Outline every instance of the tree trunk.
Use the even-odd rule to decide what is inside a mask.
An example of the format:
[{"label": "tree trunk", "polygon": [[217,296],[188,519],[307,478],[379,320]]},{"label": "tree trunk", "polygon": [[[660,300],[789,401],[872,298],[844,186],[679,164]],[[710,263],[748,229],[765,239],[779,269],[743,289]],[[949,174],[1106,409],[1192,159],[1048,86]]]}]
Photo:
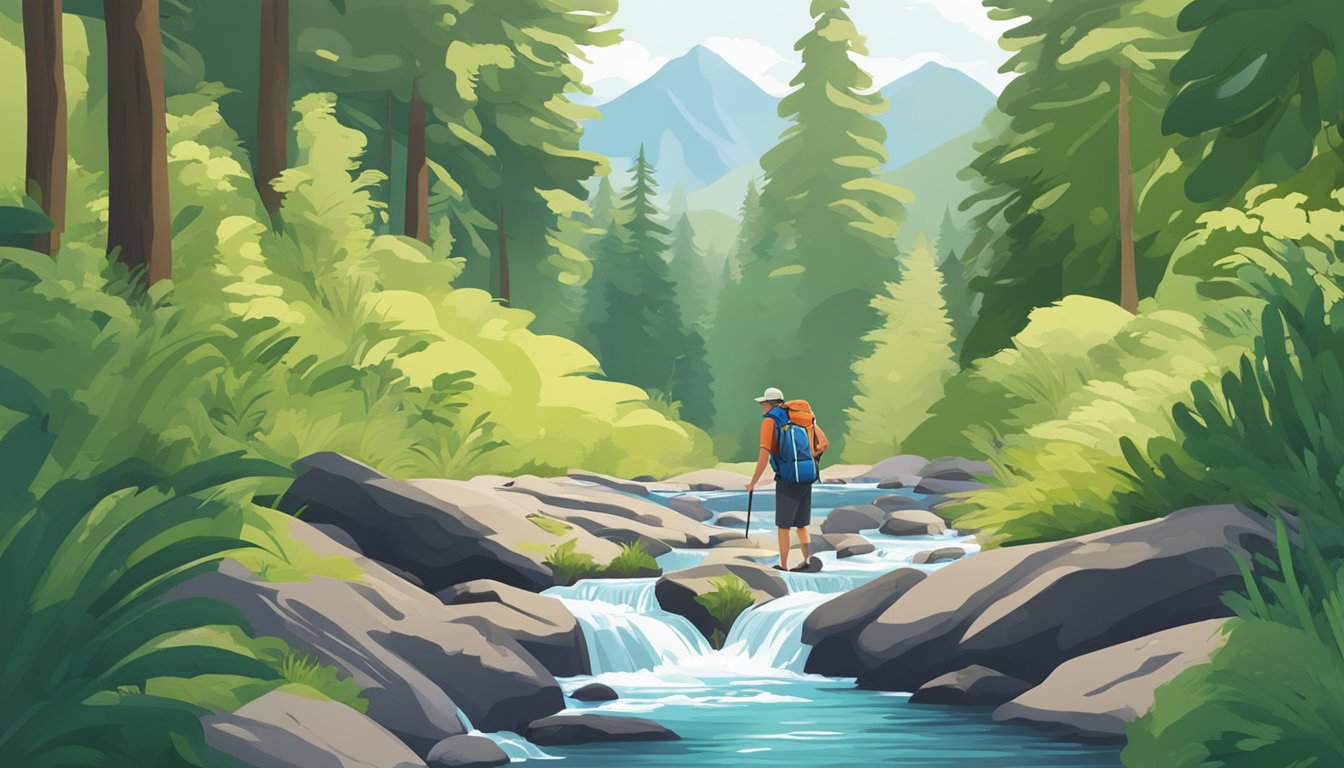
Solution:
[{"label": "tree trunk", "polygon": [[260,71],[257,118],[257,142],[256,185],[265,209],[273,219],[279,215],[284,195],[271,185],[288,166],[287,158],[290,66],[289,25],[289,0],[262,0],[260,47]]},{"label": "tree trunk", "polygon": [[498,239],[499,297],[506,306],[511,301],[510,280],[510,273],[508,257],[506,222],[505,218],[505,205],[501,200],[499,207],[497,223]]},{"label": "tree trunk", "polygon": [[108,250],[117,252],[120,261],[132,269],[144,270],[140,279],[149,286],[172,275],[171,223],[168,196],[164,89],[159,0],[104,0],[107,44],[109,175],[109,211]]},{"label": "tree trunk", "polygon": [[1122,67],[1120,75],[1118,117],[1119,139],[1118,151],[1119,165],[1119,233],[1121,254],[1120,295],[1120,306],[1135,315],[1138,311],[1138,301],[1134,233],[1133,177],[1130,144],[1130,71]]},{"label": "tree trunk", "polygon": [[428,244],[428,175],[425,133],[426,129],[425,104],[420,92],[418,77],[413,80],[413,87],[408,112],[405,217],[405,235]]},{"label": "tree trunk", "polygon": [[62,0],[23,0],[22,10],[27,94],[27,116],[26,179],[28,184],[37,188],[24,190],[35,194],[43,210],[55,225],[50,232],[35,234],[34,249],[53,256],[57,253],[65,221],[67,177],[67,113],[63,63]]}]

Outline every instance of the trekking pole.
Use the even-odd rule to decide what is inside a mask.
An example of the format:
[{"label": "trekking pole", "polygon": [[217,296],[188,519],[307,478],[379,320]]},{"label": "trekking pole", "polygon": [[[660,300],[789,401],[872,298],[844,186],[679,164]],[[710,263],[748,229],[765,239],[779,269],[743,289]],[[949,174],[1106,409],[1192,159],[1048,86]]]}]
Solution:
[{"label": "trekking pole", "polygon": [[748,490],[748,505],[746,527],[744,534],[744,539],[749,539],[750,519],[751,519],[752,503],[754,495],[754,490]]}]

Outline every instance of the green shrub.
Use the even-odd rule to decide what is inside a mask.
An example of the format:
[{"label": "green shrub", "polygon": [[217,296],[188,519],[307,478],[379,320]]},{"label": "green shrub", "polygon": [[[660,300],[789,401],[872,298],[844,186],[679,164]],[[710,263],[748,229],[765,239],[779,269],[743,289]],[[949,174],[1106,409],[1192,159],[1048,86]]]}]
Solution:
[{"label": "green shrub", "polygon": [[628,578],[652,572],[660,572],[656,559],[646,552],[641,542],[635,542],[631,544],[622,545],[620,553],[604,568],[604,575],[619,578]]},{"label": "green shrub", "polygon": [[552,570],[559,585],[570,585],[582,579],[592,577],[601,573],[602,569],[593,559],[591,555],[577,551],[577,539],[572,539],[555,546],[544,561]]},{"label": "green shrub", "polygon": [[705,607],[718,625],[711,637],[711,644],[716,648],[721,648],[733,624],[741,613],[754,604],[754,595],[745,581],[733,574],[710,580],[714,590],[695,597],[696,602]]},{"label": "green shrub", "polygon": [[192,638],[188,631],[206,625],[238,626],[242,617],[223,604],[208,600],[162,601],[163,595],[176,584],[209,568],[231,551],[248,545],[239,536],[244,505],[229,485],[255,475],[277,475],[277,467],[229,455],[168,476],[142,461],[128,460],[82,479],[62,479],[41,490],[34,485],[58,439],[52,434],[48,397],[9,370],[0,368],[0,407],[21,416],[0,440],[0,496],[5,523],[0,545],[0,572],[4,572],[5,599],[0,602],[0,654],[6,661],[0,676],[0,763],[7,765],[161,764],[199,740],[201,706],[146,693],[150,680],[166,676],[188,678],[211,673],[261,681],[278,677],[270,666],[248,655]]},{"label": "green shrub", "polygon": [[[1217,765],[1235,768],[1344,765],[1344,573],[1338,561],[1327,561],[1306,528],[1300,537],[1304,547],[1294,554],[1283,522],[1278,523],[1278,561],[1272,575],[1253,578],[1249,568],[1245,570],[1248,595],[1231,599],[1240,617],[1232,622],[1225,646],[1216,652],[1210,664],[1191,668],[1157,690],[1153,710],[1127,726],[1129,744],[1121,757],[1129,767],[1160,765],[1182,768]],[[1296,564],[1294,555],[1307,563],[1303,569]]]}]

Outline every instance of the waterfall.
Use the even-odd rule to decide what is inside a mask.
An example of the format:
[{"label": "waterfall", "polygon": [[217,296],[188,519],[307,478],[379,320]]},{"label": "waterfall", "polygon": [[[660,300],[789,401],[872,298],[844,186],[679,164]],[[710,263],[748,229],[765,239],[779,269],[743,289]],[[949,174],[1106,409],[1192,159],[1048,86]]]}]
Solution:
[{"label": "waterfall", "polygon": [[747,665],[802,673],[810,648],[801,642],[802,625],[814,608],[836,595],[816,592],[797,592],[745,610],[734,623],[722,649],[717,654],[727,667]]},{"label": "waterfall", "polygon": [[654,596],[655,581],[651,579],[627,579],[623,580],[588,580],[573,586],[547,590],[546,594],[561,598],[582,627],[588,647],[593,675],[648,670],[665,665],[676,665],[704,655],[710,651],[707,641],[686,618],[660,610]]}]

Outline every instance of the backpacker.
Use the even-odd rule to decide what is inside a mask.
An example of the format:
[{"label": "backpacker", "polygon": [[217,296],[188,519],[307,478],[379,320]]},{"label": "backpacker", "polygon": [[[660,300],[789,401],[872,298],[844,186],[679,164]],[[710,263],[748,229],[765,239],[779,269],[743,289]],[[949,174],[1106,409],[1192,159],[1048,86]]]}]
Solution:
[{"label": "backpacker", "polygon": [[808,403],[803,400],[792,400],[772,408],[765,416],[775,422],[775,449],[771,457],[771,464],[778,478],[797,483],[816,483],[819,478],[818,458],[813,454],[815,417]]}]

